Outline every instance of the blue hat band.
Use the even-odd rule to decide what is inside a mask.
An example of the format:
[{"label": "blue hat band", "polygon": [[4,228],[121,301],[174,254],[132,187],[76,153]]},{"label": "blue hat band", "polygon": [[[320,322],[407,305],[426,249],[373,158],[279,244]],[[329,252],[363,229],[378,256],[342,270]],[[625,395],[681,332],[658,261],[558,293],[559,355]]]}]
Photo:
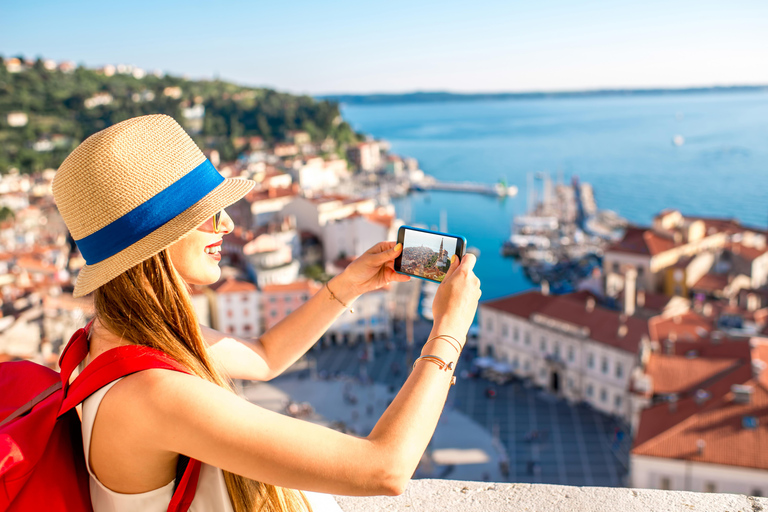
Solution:
[{"label": "blue hat band", "polygon": [[121,217],[95,232],[75,242],[87,264],[92,265],[100,262],[122,251],[145,237],[202,199],[225,180],[207,159],[198,166],[168,187]]}]

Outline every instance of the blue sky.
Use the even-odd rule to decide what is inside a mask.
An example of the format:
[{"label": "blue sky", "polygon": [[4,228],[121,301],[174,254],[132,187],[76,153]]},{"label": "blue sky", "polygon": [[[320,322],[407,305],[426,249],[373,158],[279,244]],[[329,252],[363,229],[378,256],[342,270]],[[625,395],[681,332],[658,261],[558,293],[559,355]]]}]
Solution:
[{"label": "blue sky", "polygon": [[331,1],[261,2],[137,1],[125,2],[4,0],[0,5],[0,55],[22,55],[75,61],[90,66],[123,63],[199,78],[217,76],[243,84],[269,86],[282,90],[315,94],[349,92],[402,92],[418,90],[447,90],[459,92],[561,90],[625,87],[670,87],[768,83],[768,0],[646,0],[640,1],[602,0],[478,1],[471,3],[448,0],[371,2]]}]

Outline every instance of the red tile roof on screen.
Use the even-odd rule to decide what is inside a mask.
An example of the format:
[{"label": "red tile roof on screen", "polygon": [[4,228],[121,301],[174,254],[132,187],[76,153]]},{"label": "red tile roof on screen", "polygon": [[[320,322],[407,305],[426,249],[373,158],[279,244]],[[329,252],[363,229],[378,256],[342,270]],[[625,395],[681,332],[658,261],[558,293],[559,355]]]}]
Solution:
[{"label": "red tile roof on screen", "polygon": [[653,229],[634,226],[630,226],[626,230],[622,240],[609,246],[606,252],[615,252],[636,254],[653,256],[671,249],[678,246],[671,237],[654,232]]},{"label": "red tile roof on screen", "polygon": [[[585,296],[579,295],[572,297],[568,295],[557,296],[543,295],[538,291],[532,291],[483,303],[482,306],[532,320],[534,314],[564,322],[571,325],[588,329],[590,338],[597,342],[632,353],[637,353],[639,344],[643,336],[648,336],[648,321],[635,317],[627,318],[618,311],[611,310],[595,305],[590,312],[586,304]],[[621,324],[626,325],[626,332],[622,337],[619,333]]]}]

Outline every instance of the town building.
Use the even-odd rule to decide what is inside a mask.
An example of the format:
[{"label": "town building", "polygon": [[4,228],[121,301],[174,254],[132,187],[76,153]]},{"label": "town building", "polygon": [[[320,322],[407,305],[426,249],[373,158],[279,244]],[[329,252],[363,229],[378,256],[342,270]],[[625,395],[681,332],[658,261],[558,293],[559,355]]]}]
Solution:
[{"label": "town building", "polygon": [[389,207],[379,207],[374,212],[367,214],[355,213],[347,217],[328,222],[323,228],[323,247],[325,261],[329,263],[349,257],[357,257],[378,243],[387,240],[396,240],[397,230],[402,222],[397,220],[395,216],[394,208],[390,205]]},{"label": "town building", "polygon": [[300,279],[290,283],[280,284],[268,284],[261,288],[261,294],[263,317],[263,327],[265,331],[271,328],[307,301],[323,287],[320,283],[306,279]]},{"label": "town building", "polygon": [[354,146],[347,148],[347,154],[349,159],[360,171],[369,172],[377,171],[382,166],[381,159],[381,150],[379,142],[375,141],[361,142]]},{"label": "town building", "polygon": [[641,344],[648,342],[648,324],[645,320],[599,306],[592,295],[584,292],[555,297],[539,291],[531,291],[483,303],[479,306],[479,321],[480,325],[479,348],[481,356],[490,356],[507,365],[509,372],[521,378],[525,378],[556,395],[574,402],[586,402],[598,410],[631,421],[630,379]]},{"label": "town building", "polygon": [[296,197],[288,204],[282,210],[285,215],[295,215],[299,231],[307,231],[322,239],[325,225],[332,221],[348,217],[353,214],[357,213],[365,215],[374,213],[376,206],[374,199],[368,198],[358,198],[341,195],[324,195],[315,197]]},{"label": "town building", "polygon": [[260,323],[261,313],[261,303],[256,285],[230,277],[222,280],[208,287],[212,327],[222,332],[245,338],[258,337],[261,333]]},{"label": "town building", "polygon": [[686,356],[657,352],[649,355],[643,369],[644,384],[638,389],[653,400],[642,412],[630,456],[631,485],[635,487],[706,492],[725,492],[761,496],[768,494],[768,418],[768,338],[757,338],[747,341],[727,341],[712,339],[702,343],[716,349]]}]

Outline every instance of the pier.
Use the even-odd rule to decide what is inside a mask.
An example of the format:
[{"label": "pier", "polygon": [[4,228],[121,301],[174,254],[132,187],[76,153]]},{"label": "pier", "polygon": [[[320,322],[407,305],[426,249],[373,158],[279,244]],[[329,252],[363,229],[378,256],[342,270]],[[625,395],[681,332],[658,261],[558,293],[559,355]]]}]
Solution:
[{"label": "pier", "polygon": [[499,183],[492,185],[479,183],[465,182],[444,182],[435,181],[416,184],[411,185],[411,190],[422,191],[430,190],[459,192],[476,193],[501,197],[513,197],[517,195],[518,190],[516,186],[509,186]]}]

